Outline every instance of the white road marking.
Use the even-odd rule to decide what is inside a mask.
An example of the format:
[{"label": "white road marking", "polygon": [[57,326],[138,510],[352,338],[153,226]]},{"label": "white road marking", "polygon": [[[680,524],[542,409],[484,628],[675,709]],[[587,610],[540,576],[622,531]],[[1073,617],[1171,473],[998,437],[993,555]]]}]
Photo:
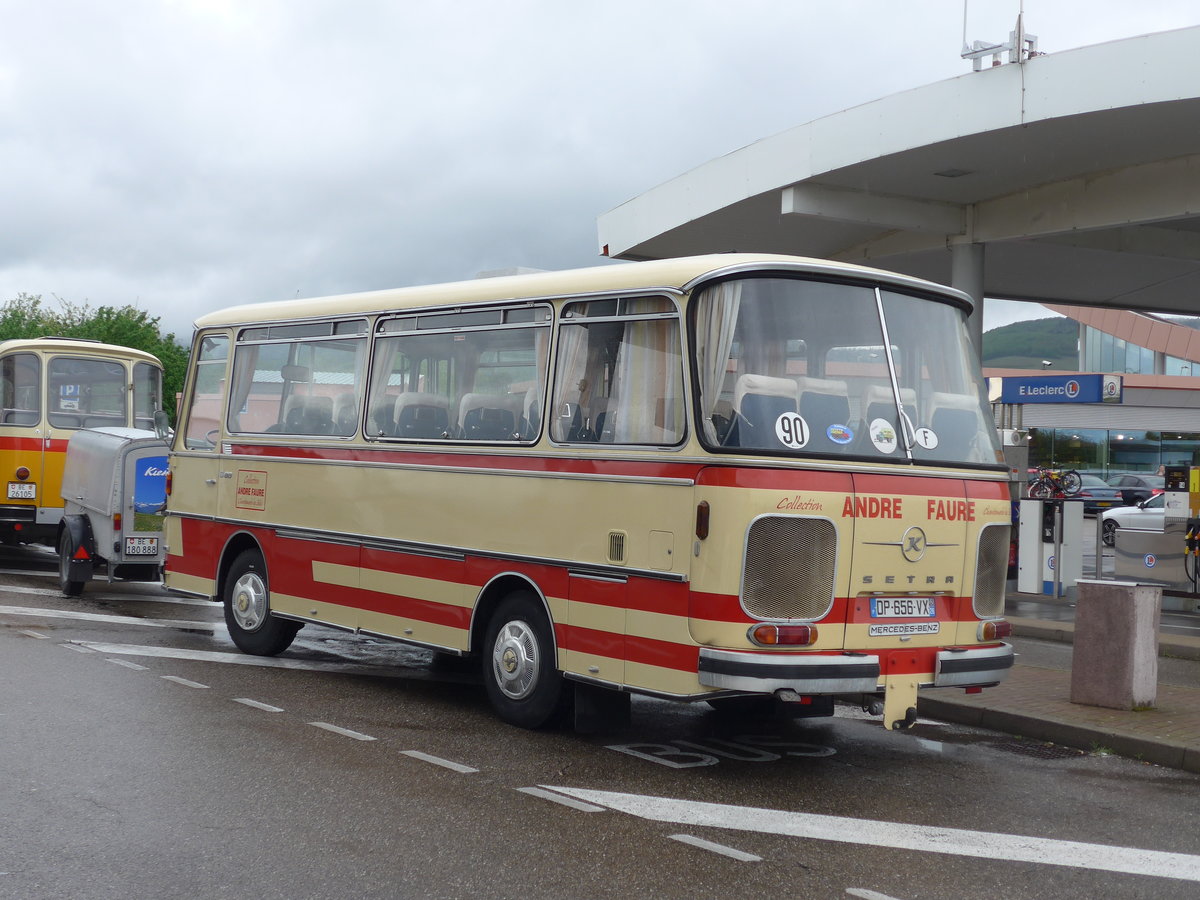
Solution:
[{"label": "white road marking", "polygon": [[22,630],[20,633],[33,638],[40,639],[50,639],[49,635],[42,634],[35,631],[29,630]]},{"label": "white road marking", "polygon": [[134,670],[147,670],[147,667],[126,660],[109,658],[105,661]]},{"label": "white road marking", "polygon": [[[218,623],[210,622],[142,618],[61,610],[5,606],[0,606],[0,615],[11,615],[42,618],[66,619],[101,623],[166,628],[182,628],[212,632],[218,629]],[[220,629],[225,629],[224,623],[219,623]]]},{"label": "white road marking", "polygon": [[277,707],[248,698],[233,698],[234,701],[259,710],[276,713],[283,712],[282,708]]},{"label": "white road marking", "polygon": [[59,644],[59,646],[81,653],[90,653],[97,652],[90,648],[71,642]]},{"label": "white road marking", "polygon": [[693,836],[684,834],[677,834],[668,836],[674,840],[741,861],[752,862],[762,861],[761,857]]},{"label": "white road marking", "polygon": [[374,737],[367,735],[324,722],[310,722],[307,724],[347,737],[361,741],[373,741],[378,740]]},{"label": "white road marking", "polygon": [[897,898],[867,889],[853,888],[847,888],[845,893],[851,896],[859,898],[862,900],[897,900]]},{"label": "white road marking", "polygon": [[415,750],[401,751],[405,755],[461,773],[465,774],[478,772],[479,770],[474,768]]},{"label": "white road marking", "polygon": [[191,650],[186,649],[145,645],[136,645],[95,642],[79,642],[102,653],[209,662],[226,664],[363,675],[378,677],[412,677],[412,672],[400,673],[383,666],[374,666],[326,661],[254,656],[238,652]]},{"label": "white road marking", "polygon": [[178,676],[168,675],[160,676],[160,677],[178,684],[198,689],[209,689],[209,686],[204,684],[189,680]]},{"label": "white road marking", "polygon": [[1200,856],[1143,849],[1007,834],[726,805],[631,794],[543,785],[547,789],[646,819],[685,825],[721,828],[989,859],[1027,862],[1200,882]]},{"label": "white road marking", "polygon": [[607,811],[604,807],[598,806],[567,797],[536,787],[523,787],[515,789],[520,792],[547,800],[584,812],[602,812]]}]

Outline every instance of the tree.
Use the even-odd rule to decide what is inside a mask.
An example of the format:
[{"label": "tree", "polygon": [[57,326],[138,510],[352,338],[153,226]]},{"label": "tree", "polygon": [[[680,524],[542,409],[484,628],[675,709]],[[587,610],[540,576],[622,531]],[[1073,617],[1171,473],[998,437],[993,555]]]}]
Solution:
[{"label": "tree", "polygon": [[164,365],[163,405],[174,422],[176,411],[176,396],[181,392],[189,350],[178,343],[174,335],[160,333],[159,318],[128,304],[122,307],[101,306],[93,310],[88,304],[72,304],[57,298],[61,311],[55,312],[45,308],[41,296],[22,293],[0,307],[0,340],[53,336],[94,340],[144,351],[155,355]]}]

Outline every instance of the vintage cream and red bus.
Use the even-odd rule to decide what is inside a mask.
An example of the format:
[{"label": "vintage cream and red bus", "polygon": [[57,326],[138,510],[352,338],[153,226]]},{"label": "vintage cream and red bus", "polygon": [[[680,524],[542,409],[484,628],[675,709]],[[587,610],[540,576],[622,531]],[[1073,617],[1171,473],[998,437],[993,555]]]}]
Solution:
[{"label": "vintage cream and red bus", "polygon": [[233,308],[198,320],[181,421],[173,446],[166,532],[168,586],[223,601],[231,638],[245,652],[270,655],[285,650],[303,623],[317,623],[480,658],[488,696],[502,718],[530,728],[544,723],[573,698],[627,698],[630,691],[686,700],[775,695],[828,715],[834,696],[853,696],[882,712],[889,728],[912,723],[920,686],[978,687],[999,682],[1013,662],[1003,612],[1010,519],[1007,478],[965,324],[971,302],[956,291],[891,273],[795,257],[735,254],[617,265]]},{"label": "vintage cream and red bus", "polygon": [[78,429],[108,426],[152,428],[154,413],[162,409],[162,365],[154,355],[130,348],[83,340],[48,337],[0,341],[0,468],[7,482],[5,498],[0,503],[0,538],[8,542],[56,542],[65,504],[60,491],[68,439]]}]

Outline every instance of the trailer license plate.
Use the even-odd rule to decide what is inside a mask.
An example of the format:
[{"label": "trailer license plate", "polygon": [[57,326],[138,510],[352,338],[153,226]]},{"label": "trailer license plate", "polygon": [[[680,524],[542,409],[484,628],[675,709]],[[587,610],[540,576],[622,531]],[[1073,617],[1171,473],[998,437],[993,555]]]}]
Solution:
[{"label": "trailer license plate", "polygon": [[871,602],[871,617],[876,618],[932,618],[935,614],[935,600],[931,597],[872,597]]},{"label": "trailer license plate", "polygon": [[153,556],[158,554],[158,543],[159,539],[156,537],[125,537],[125,554],[128,556]]},{"label": "trailer license plate", "polygon": [[28,482],[8,482],[7,489],[7,495],[8,499],[36,499],[36,493],[37,487],[36,483]]}]

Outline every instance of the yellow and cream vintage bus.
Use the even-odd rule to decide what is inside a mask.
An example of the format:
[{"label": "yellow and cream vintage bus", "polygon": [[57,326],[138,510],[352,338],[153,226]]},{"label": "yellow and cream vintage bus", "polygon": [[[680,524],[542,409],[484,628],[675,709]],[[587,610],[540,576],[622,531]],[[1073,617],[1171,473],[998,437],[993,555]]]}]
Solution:
[{"label": "yellow and cream vintage bus", "polygon": [[918,688],[952,686],[974,691],[1002,680],[1014,660],[1003,616],[1010,524],[1007,476],[965,324],[971,301],[953,290],[896,274],[796,257],[736,254],[606,266],[227,309],[198,320],[181,420],[172,448],[167,528],[167,586],[222,601],[233,642],[249,654],[278,654],[308,622],[479,658],[488,696],[502,719],[533,728],[574,702],[625,715],[630,692],[687,700],[780,699],[813,714],[831,714],[834,697],[853,697],[897,729],[913,723]]},{"label": "yellow and cream vintage bus", "polygon": [[0,341],[0,468],[7,482],[5,499],[0,503],[0,538],[9,543],[56,542],[64,507],[61,486],[68,439],[78,429],[111,426],[152,429],[154,413],[162,408],[162,365],[154,355],[133,349],[86,340],[48,337]]}]

